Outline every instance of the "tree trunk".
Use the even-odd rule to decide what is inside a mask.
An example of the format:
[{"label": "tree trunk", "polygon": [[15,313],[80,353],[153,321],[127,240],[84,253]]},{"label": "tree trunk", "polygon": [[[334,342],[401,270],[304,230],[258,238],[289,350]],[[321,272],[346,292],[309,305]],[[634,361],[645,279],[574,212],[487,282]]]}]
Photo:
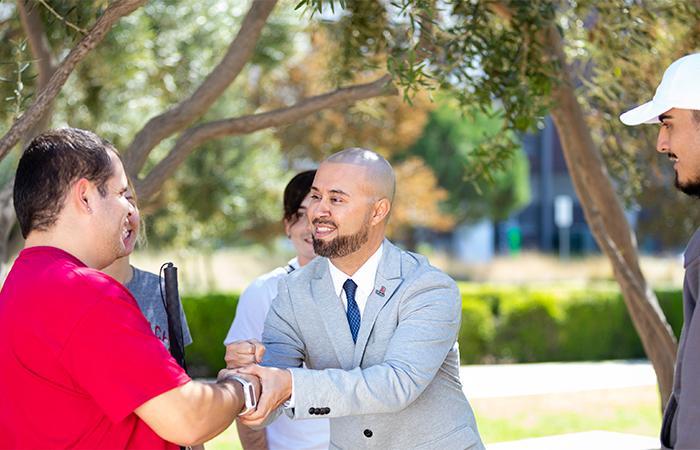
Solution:
[{"label": "tree trunk", "polygon": [[[29,43],[30,49],[37,66],[38,72],[36,91],[39,92],[46,88],[56,69],[53,55],[46,35],[45,28],[37,9],[39,7],[38,3],[27,0],[17,1],[17,6],[22,26]],[[22,246],[23,240],[19,232],[13,233],[16,229],[17,222],[13,202],[13,194],[14,176],[0,190],[0,280],[4,280],[7,270],[7,264],[9,260]],[[46,129],[51,122],[55,98],[51,98],[47,103],[41,114],[25,132],[20,141],[23,148],[38,134]]]},{"label": "tree trunk", "polygon": [[13,205],[13,191],[14,179],[7,182],[0,190],[0,280],[4,280],[7,270],[7,262],[11,256],[17,253],[22,246],[23,240],[20,233],[16,231],[15,225],[17,221]]},{"label": "tree trunk", "polygon": [[594,144],[581,107],[575,95],[573,83],[562,47],[562,38],[556,27],[550,27],[545,35],[552,59],[559,63],[561,78],[552,93],[555,104],[551,112],[561,142],[566,163],[588,224],[599,246],[611,262],[616,279],[620,285],[623,297],[633,323],[656,373],[664,408],[672,390],[674,366],[676,351],[676,340],[660,308],[655,295],[647,283],[639,266],[635,237],[627,221],[601,156]]},{"label": "tree trunk", "polygon": [[0,161],[4,158],[27,132],[31,130],[45,116],[45,112],[51,107],[53,101],[60,92],[76,65],[86,57],[103,39],[117,20],[124,16],[129,14],[146,2],[146,0],[121,0],[112,3],[98,19],[95,24],[90,30],[73,48],[56,69],[45,87],[35,97],[30,105],[17,120],[15,120],[10,128],[0,140]]},{"label": "tree trunk", "polygon": [[[37,79],[36,92],[39,92],[46,88],[56,69],[53,54],[38,9],[41,6],[36,2],[26,0],[22,0],[17,3],[18,10],[23,30],[27,38],[32,55],[36,63],[38,75]],[[47,105],[41,116],[36,123],[27,130],[21,140],[23,147],[36,135],[47,128],[51,120],[53,112],[53,98]]]}]

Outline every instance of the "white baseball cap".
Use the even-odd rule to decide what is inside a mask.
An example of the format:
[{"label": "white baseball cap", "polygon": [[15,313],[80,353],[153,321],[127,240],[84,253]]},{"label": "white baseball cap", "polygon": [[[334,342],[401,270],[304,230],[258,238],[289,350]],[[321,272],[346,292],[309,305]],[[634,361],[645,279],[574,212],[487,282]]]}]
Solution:
[{"label": "white baseball cap", "polygon": [[700,110],[700,53],[694,53],[683,57],[675,61],[667,68],[652,100],[622,114],[619,119],[626,125],[638,125],[644,123],[659,123],[658,116],[673,108]]}]

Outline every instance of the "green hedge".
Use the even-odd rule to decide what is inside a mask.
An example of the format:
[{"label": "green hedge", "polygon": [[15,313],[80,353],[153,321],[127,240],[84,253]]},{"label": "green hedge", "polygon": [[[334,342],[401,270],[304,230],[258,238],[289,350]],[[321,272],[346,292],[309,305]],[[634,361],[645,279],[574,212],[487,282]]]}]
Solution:
[{"label": "green hedge", "polygon": [[494,348],[497,352],[494,356],[509,360],[516,360],[524,362],[531,362],[556,359],[560,351],[561,332],[562,312],[556,297],[548,293],[542,292],[535,292],[531,293],[521,292],[516,295],[506,297],[500,300],[500,317],[494,318],[497,324],[494,344]]},{"label": "green hedge", "polygon": [[463,363],[474,363],[479,362],[480,356],[488,354],[491,349],[491,344],[493,340],[495,331],[495,324],[492,312],[486,303],[475,298],[462,297],[462,318],[459,338],[460,346],[460,358]]},{"label": "green hedge", "polygon": [[[618,289],[614,284],[602,284],[579,288],[563,285],[549,285],[529,287],[497,286],[460,283],[462,298],[462,322],[459,337],[461,363],[571,361],[640,358],[644,357],[644,352]],[[191,374],[197,376],[214,376],[223,365],[224,350],[223,341],[234,317],[238,294],[210,294],[202,296],[184,296],[183,303],[194,342],[185,351]],[[656,291],[660,305],[677,337],[682,327],[682,291],[676,289]]]},{"label": "green hedge", "polygon": [[[464,283],[460,285],[463,305],[462,324],[459,338],[461,363],[488,362],[529,362],[594,360],[640,358],[645,356],[641,343],[628,315],[622,296],[615,285],[607,284],[582,288],[575,288],[559,285],[520,288],[485,286]],[[676,335],[680,334],[683,316],[682,307],[682,291],[677,290],[660,290],[656,292],[659,303]],[[475,334],[472,330],[474,322],[484,321],[495,328],[492,334]],[[484,309],[491,312],[491,317],[484,317]]]},{"label": "green hedge", "polygon": [[223,368],[225,349],[223,343],[235,314],[239,294],[210,294],[201,296],[183,296],[182,301],[193,342],[190,346],[186,347],[185,354],[189,371],[192,376],[215,376],[219,369]]}]

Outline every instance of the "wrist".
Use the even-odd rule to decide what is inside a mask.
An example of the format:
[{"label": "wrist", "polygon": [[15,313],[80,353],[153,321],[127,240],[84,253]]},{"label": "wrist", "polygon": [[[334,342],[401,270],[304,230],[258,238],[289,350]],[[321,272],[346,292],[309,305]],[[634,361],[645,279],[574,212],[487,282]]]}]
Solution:
[{"label": "wrist", "polygon": [[243,404],[244,395],[243,384],[239,380],[229,376],[221,379],[217,380],[217,384],[224,388],[233,395],[235,399],[240,400]]},{"label": "wrist", "polygon": [[244,415],[256,409],[257,405],[257,398],[254,386],[252,383],[245,378],[241,376],[233,374],[228,374],[221,379],[220,381],[234,387],[235,393],[235,397],[239,402],[241,412],[237,415]]}]

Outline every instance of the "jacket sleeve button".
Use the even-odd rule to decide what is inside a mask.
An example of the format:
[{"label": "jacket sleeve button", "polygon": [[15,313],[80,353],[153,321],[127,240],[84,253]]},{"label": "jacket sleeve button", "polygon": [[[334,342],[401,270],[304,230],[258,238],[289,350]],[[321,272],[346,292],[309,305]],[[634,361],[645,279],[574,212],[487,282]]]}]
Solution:
[{"label": "jacket sleeve button", "polygon": [[373,432],[369,429],[365,429],[363,433],[367,438],[371,438],[373,436]]},{"label": "jacket sleeve button", "polygon": [[315,413],[315,408],[312,407],[308,409],[310,410],[308,411],[310,415],[314,415]]}]

